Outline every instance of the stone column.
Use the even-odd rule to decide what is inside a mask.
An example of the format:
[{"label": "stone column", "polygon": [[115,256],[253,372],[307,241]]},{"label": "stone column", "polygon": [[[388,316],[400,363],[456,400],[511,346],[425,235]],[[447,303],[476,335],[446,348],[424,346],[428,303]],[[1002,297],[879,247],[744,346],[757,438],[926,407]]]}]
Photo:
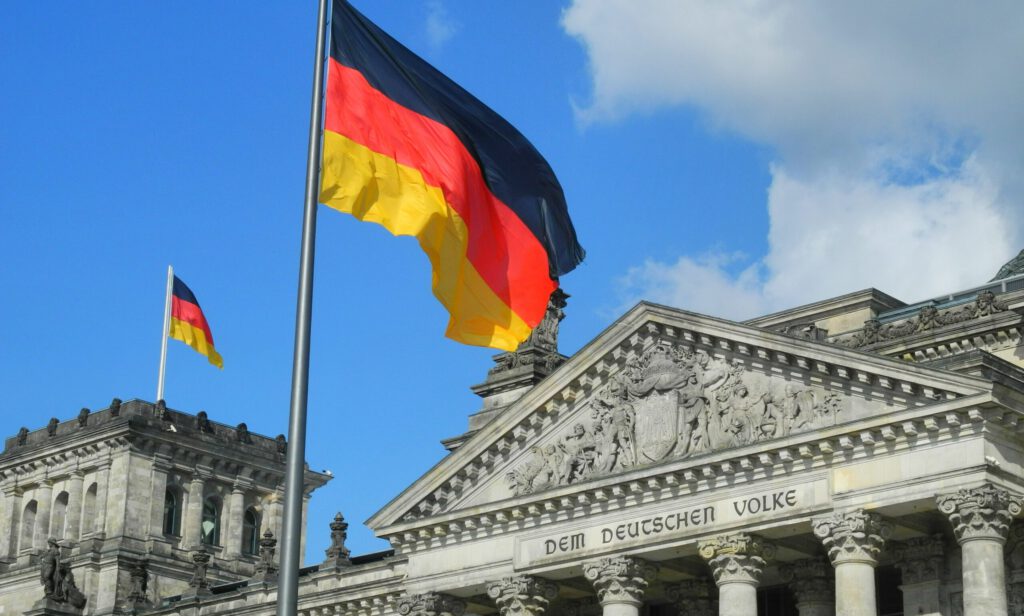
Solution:
[{"label": "stone column", "polygon": [[300,563],[305,564],[306,545],[307,531],[308,509],[311,498],[311,494],[304,492],[301,511],[301,523],[300,546]]},{"label": "stone column", "polygon": [[832,579],[832,568],[826,559],[820,557],[795,561],[780,567],[780,575],[788,584],[796,600],[796,606],[800,616],[831,616],[835,615],[834,583]]},{"label": "stone column", "polygon": [[465,613],[466,605],[463,600],[449,595],[433,592],[403,597],[397,601],[396,610],[402,616],[461,616]]},{"label": "stone column", "polygon": [[237,483],[233,486],[229,500],[229,504],[226,516],[225,541],[226,557],[232,559],[240,557],[242,548],[243,523],[244,511],[244,487]]},{"label": "stone column", "polygon": [[40,484],[36,492],[37,509],[35,525],[33,537],[33,547],[41,551],[47,549],[47,541],[49,532],[50,516],[53,498],[52,495],[53,488],[51,480],[43,480]]},{"label": "stone column", "polygon": [[499,609],[501,616],[539,616],[543,614],[548,605],[558,594],[558,588],[556,584],[545,579],[532,576],[521,575],[513,577],[505,578],[500,581],[489,583],[487,587],[487,594],[495,603]]},{"label": "stone column", "polygon": [[715,616],[717,610],[714,604],[713,595],[714,590],[712,582],[706,578],[699,578],[665,586],[665,593],[668,599],[673,602],[680,616]]},{"label": "stone column", "polygon": [[4,514],[0,519],[0,560],[14,561],[17,557],[17,552],[23,503],[22,504],[21,492],[16,486],[10,485],[3,488],[3,498],[5,502]]},{"label": "stone column", "polygon": [[858,510],[852,512],[835,514],[812,521],[813,532],[825,546],[835,571],[835,592],[836,616],[876,616],[877,612],[874,570],[877,564],[877,558],[891,530],[891,525],[883,520],[879,514]]},{"label": "stone column", "polygon": [[196,473],[189,483],[188,500],[182,534],[182,547],[189,549],[201,545],[201,531],[204,485],[204,478]]},{"label": "stone column", "polygon": [[775,555],[775,547],[756,536],[742,533],[723,535],[699,542],[698,547],[700,555],[708,562],[719,591],[719,616],[757,616],[757,603],[756,592],[767,560]]},{"label": "stone column", "polygon": [[151,538],[164,540],[163,526],[164,520],[164,510],[167,490],[168,474],[171,468],[169,464],[162,459],[156,459],[153,464],[151,472],[151,487],[150,514],[148,534]]},{"label": "stone column", "polygon": [[603,616],[638,616],[644,593],[648,585],[656,577],[658,567],[639,558],[622,556],[614,556],[582,564],[584,576],[593,584],[599,601],[603,609]]},{"label": "stone column", "polygon": [[893,550],[896,560],[896,566],[902,571],[903,614],[919,616],[942,616],[940,592],[944,568],[944,537],[940,534],[931,536],[915,538],[895,545]]},{"label": "stone column", "polygon": [[948,516],[962,551],[963,591],[964,616],[1007,616],[1007,597],[1005,577],[1004,546],[1012,518],[1022,512],[1021,498],[989,483],[977,488],[961,490],[955,493],[937,496],[938,509]]},{"label": "stone column", "polygon": [[109,479],[111,463],[108,459],[98,467],[96,480],[97,486],[95,520],[90,522],[86,519],[85,524],[91,524],[99,538],[104,538],[106,535],[107,521],[107,502]]},{"label": "stone column", "polygon": [[84,474],[78,470],[74,470],[70,476],[68,494],[68,502],[66,514],[66,539],[77,541],[80,537],[81,531],[83,496],[83,486]]}]

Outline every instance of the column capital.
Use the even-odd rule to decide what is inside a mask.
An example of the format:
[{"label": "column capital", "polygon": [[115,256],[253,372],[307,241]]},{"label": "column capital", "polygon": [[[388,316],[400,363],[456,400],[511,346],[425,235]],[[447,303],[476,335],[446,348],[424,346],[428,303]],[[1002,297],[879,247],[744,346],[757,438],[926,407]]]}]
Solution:
[{"label": "column capital", "polygon": [[942,578],[944,563],[944,539],[941,533],[929,536],[918,537],[902,542],[894,544],[893,551],[895,558],[895,566],[901,570],[903,584],[915,584],[932,581],[938,581]]},{"label": "column capital", "polygon": [[780,566],[779,570],[780,576],[789,586],[795,597],[797,605],[806,604],[830,604],[834,602],[834,583],[831,577],[832,568],[829,562],[823,557],[816,557],[796,561]]},{"label": "column capital", "polygon": [[713,598],[714,594],[712,582],[707,577],[689,580],[685,580],[675,584],[665,585],[664,589],[667,598],[674,603],[680,613],[689,616],[716,616],[718,611],[715,607]]},{"label": "column capital", "polygon": [[80,468],[76,468],[69,473],[69,478],[73,480],[80,480],[84,479],[84,473]]},{"label": "column capital", "polygon": [[891,533],[892,525],[883,519],[878,513],[861,510],[849,512],[836,513],[826,517],[812,520],[812,528],[815,535],[820,539],[827,550],[833,566],[849,562],[860,562],[875,566],[886,539]]},{"label": "column capital", "polygon": [[739,582],[757,586],[759,582],[768,559],[775,555],[775,546],[754,535],[743,533],[722,535],[698,542],[699,555],[707,561],[717,585]]},{"label": "column capital", "polygon": [[401,616],[461,616],[465,613],[466,603],[461,599],[445,594],[433,592],[411,595],[398,599],[396,609]]},{"label": "column capital", "polygon": [[538,616],[544,612],[548,605],[558,594],[557,584],[542,578],[524,575],[505,578],[496,582],[492,582],[487,585],[487,594],[499,608],[501,616]]},{"label": "column capital", "polygon": [[641,604],[644,593],[648,585],[656,576],[658,567],[640,558],[621,556],[613,556],[582,564],[584,575],[593,585],[597,593],[598,599],[602,605],[609,603],[624,603],[637,606]]},{"label": "column capital", "polygon": [[1022,498],[990,484],[985,484],[979,487],[960,490],[954,493],[936,496],[936,502],[939,510],[947,515],[953,527],[955,537],[960,544],[975,539],[987,539],[1005,542],[1010,524],[1015,516],[1022,512]]}]

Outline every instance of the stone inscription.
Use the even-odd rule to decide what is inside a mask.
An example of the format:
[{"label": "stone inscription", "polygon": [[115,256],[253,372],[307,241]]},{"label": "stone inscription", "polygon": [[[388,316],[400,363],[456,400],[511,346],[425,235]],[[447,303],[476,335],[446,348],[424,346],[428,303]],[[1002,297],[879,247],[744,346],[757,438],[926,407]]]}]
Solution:
[{"label": "stone inscription", "polygon": [[655,542],[665,538],[683,537],[689,534],[700,534],[733,524],[746,524],[763,517],[784,516],[797,511],[819,506],[827,502],[827,485],[824,479],[800,486],[794,486],[752,495],[747,495],[707,502],[688,507],[655,512],[648,515],[557,534],[521,540],[517,550],[517,564],[525,565],[543,561],[574,557],[617,548],[624,545]]}]

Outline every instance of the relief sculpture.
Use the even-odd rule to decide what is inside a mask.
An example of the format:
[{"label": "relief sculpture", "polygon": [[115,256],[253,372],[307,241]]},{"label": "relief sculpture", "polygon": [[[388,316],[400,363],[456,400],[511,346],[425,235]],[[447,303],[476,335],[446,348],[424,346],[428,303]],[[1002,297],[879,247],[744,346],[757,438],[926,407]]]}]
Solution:
[{"label": "relief sculpture", "polygon": [[703,454],[709,451],[742,446],[832,424],[841,409],[840,398],[832,392],[818,391],[762,374],[746,372],[743,368],[699,350],[694,351],[661,342],[633,361],[593,394],[582,414],[551,441],[533,447],[524,462],[506,475],[512,491],[518,496],[627,469]]}]

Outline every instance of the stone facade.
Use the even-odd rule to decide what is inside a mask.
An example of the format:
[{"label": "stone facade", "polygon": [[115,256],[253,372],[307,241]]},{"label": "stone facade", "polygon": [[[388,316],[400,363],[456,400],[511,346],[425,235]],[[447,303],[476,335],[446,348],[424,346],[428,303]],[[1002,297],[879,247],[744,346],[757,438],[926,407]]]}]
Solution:
[{"label": "stone facade", "polygon": [[[348,524],[340,514],[315,526],[332,539],[324,560],[300,573],[300,615],[535,616],[712,616],[1024,615],[1024,480],[1024,351],[1020,339],[1024,275],[1013,274],[978,288],[910,305],[871,289],[739,323],[645,303],[635,307],[571,358],[557,353],[557,332],[567,297],[553,297],[545,325],[518,353],[497,355],[485,382],[475,387],[484,407],[471,415],[467,432],[444,442],[451,453],[367,522],[392,550],[353,556],[345,546]],[[39,556],[50,536],[66,540],[70,565],[88,601],[84,614],[232,615],[272,613],[277,584],[276,545],[285,442],[134,400],[10,437],[0,458],[0,603],[14,613],[46,613],[39,581]],[[209,501],[221,506],[219,538],[206,544]],[[168,493],[179,500],[180,530],[163,514]],[[328,478],[309,472],[309,494]]]}]

